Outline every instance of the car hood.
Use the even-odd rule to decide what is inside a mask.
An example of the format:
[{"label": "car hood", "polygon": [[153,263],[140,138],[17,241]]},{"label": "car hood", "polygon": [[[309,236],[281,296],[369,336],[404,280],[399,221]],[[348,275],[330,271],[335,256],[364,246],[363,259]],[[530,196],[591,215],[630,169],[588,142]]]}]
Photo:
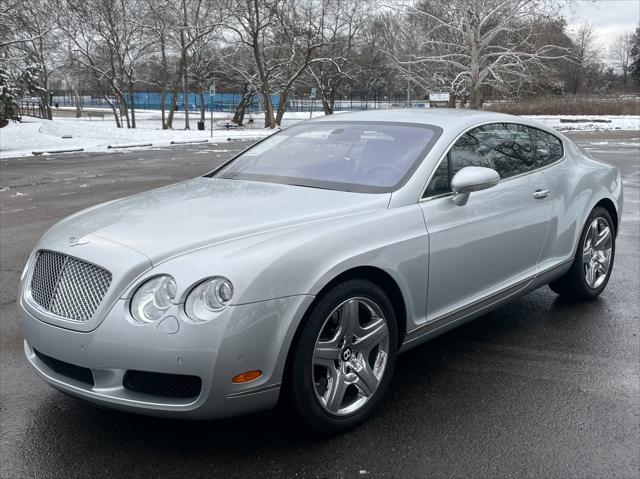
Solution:
[{"label": "car hood", "polygon": [[52,228],[50,235],[64,238],[94,235],[113,241],[144,254],[155,264],[167,258],[195,249],[238,238],[341,216],[387,208],[390,194],[364,194],[277,184],[201,177],[100,205],[80,212],[62,221]]}]

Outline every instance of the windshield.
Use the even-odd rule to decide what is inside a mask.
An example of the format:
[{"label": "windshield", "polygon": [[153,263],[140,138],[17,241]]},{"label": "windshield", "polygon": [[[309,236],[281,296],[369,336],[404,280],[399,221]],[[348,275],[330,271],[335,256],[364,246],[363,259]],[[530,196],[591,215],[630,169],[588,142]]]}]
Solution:
[{"label": "windshield", "polygon": [[252,147],[209,176],[217,178],[251,180],[347,191],[376,193],[392,191],[407,180],[442,132],[440,128],[432,126],[396,123],[354,122],[319,122],[298,124],[281,131]]}]

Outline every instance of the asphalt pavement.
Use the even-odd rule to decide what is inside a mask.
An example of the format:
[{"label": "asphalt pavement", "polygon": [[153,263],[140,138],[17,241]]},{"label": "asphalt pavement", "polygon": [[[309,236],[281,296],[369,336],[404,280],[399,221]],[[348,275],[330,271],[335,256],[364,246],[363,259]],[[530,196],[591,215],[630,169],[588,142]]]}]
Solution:
[{"label": "asphalt pavement", "polygon": [[54,222],[82,208],[205,173],[247,144],[236,142],[101,154],[75,154],[0,160],[0,477],[166,477],[511,477],[603,477],[640,478],[640,132],[575,133],[571,136],[595,158],[618,165],[624,174],[625,204],[612,279],[600,299],[576,305],[562,300],[545,287],[400,356],[390,390],[377,415],[358,429],[330,439],[301,430],[285,413],[269,412],[223,421],[195,422],[152,418],[100,409],[49,388],[28,366],[15,316],[15,299],[20,272],[37,239]]}]

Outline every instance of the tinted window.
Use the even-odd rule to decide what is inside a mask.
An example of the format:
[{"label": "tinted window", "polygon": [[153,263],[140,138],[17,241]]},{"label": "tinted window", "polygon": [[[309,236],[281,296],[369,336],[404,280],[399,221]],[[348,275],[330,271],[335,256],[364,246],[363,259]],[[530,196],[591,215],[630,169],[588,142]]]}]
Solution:
[{"label": "tinted window", "polygon": [[538,129],[529,127],[529,132],[535,146],[536,152],[536,162],[539,167],[548,165],[562,158],[564,153],[562,143],[558,138],[553,135]]},{"label": "tinted window", "polygon": [[272,182],[349,191],[375,192],[390,191],[409,176],[433,144],[441,132],[440,128],[418,125],[363,122],[321,122],[296,125],[281,131],[243,153],[230,163],[211,175],[220,178]]},{"label": "tinted window", "polygon": [[449,184],[454,175],[463,168],[469,166],[487,167],[496,170],[502,179],[529,172],[537,167],[535,149],[528,128],[522,125],[503,123],[482,126],[469,131],[460,138],[451,149],[447,157],[438,167],[426,191],[426,197],[450,192]]}]

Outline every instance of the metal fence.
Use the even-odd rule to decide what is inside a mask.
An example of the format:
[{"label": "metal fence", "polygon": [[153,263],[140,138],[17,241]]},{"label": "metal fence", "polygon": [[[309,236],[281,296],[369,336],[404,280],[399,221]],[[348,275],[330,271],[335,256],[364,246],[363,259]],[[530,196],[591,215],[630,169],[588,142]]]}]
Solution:
[{"label": "metal fence", "polygon": [[[75,107],[79,101],[83,108],[111,108],[104,95],[84,94],[77,97],[68,92],[54,92],[52,101],[56,107]],[[204,93],[204,105],[206,111],[233,111],[242,98],[242,93],[222,92],[214,94]],[[162,94],[155,92],[136,92],[126,94],[128,101],[134,101],[136,109],[147,110],[160,110],[162,103]],[[182,94],[177,94],[175,110],[184,112],[187,107],[191,111],[200,111],[200,94],[191,93],[186,96]],[[247,107],[247,112],[258,112],[264,109],[261,97],[256,97],[252,103]],[[170,109],[172,96],[169,92],[165,98],[165,108]],[[279,103],[279,96],[273,95],[272,101],[276,107]],[[115,98],[109,97],[109,101],[118,106],[120,102]]]},{"label": "metal fence", "polygon": [[40,118],[44,118],[44,114],[43,109],[39,100],[32,100],[18,100],[18,111],[20,117],[25,116],[30,116]]},{"label": "metal fence", "polygon": [[[405,92],[392,93],[353,91],[348,96],[335,100],[334,111],[370,109],[381,109],[403,107],[408,106]],[[59,107],[75,107],[78,101],[85,108],[106,108],[110,107],[102,94],[86,93],[77,97],[66,91],[56,91],[52,97],[53,105]],[[207,93],[203,94],[205,110],[217,112],[233,112],[242,98],[242,94],[238,92],[220,92],[213,94]],[[127,97],[135,102],[136,109],[147,110],[161,110],[162,94],[157,92],[136,92],[127,93]],[[318,98],[312,100],[308,95],[298,96],[291,94],[287,101],[287,111],[305,112],[318,111],[323,111],[322,101]],[[188,95],[178,94],[176,100],[176,111],[184,111],[186,107],[191,111],[200,111],[200,94],[191,93]],[[261,95],[256,95],[251,103],[246,109],[247,114],[265,111]],[[418,108],[425,105],[424,100],[415,100],[409,101],[409,106]],[[280,99],[279,95],[273,95],[272,100],[275,109],[279,107]],[[170,92],[165,99],[165,107],[170,109],[171,101]],[[119,102],[114,98],[108,98],[117,106]]]}]

